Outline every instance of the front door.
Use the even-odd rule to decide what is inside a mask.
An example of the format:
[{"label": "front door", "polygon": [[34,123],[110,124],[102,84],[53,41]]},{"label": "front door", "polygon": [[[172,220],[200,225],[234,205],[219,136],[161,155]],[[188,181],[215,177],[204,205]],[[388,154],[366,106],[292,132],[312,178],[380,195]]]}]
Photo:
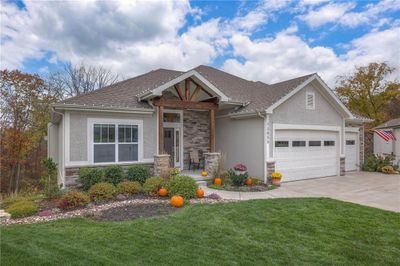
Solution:
[{"label": "front door", "polygon": [[173,167],[181,167],[180,148],[181,150],[180,137],[180,129],[178,128],[164,128],[164,149],[166,153],[170,155],[170,165]]}]

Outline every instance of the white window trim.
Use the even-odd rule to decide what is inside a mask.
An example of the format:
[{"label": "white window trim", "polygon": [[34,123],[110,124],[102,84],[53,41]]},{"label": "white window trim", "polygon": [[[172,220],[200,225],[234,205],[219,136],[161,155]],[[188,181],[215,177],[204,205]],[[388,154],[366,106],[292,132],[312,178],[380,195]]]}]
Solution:
[{"label": "white window trim", "polygon": [[[143,120],[119,119],[95,118],[89,118],[88,121],[87,131],[88,141],[88,151],[89,161],[91,165],[103,165],[124,164],[137,163],[144,162],[143,159]],[[116,129],[115,136],[115,142],[111,143],[103,143],[106,144],[115,144],[115,162],[102,162],[94,163],[94,145],[95,145],[93,137],[93,130],[94,124],[114,124]],[[138,126],[138,161],[124,161],[118,162],[118,148],[119,144],[118,139],[118,125],[134,125]]]},{"label": "white window trim", "polygon": [[[309,110],[315,110],[315,94],[316,93],[307,91],[306,94],[306,109]],[[311,94],[312,98],[312,106],[309,106],[308,103],[308,98]]]},{"label": "white window trim", "polygon": [[[184,161],[183,134],[184,134],[183,129],[183,110],[167,109],[165,109],[163,113],[176,113],[180,115],[180,121],[178,122],[163,122],[163,128],[170,128],[179,129],[180,131],[180,160],[180,169],[183,170],[184,166]],[[175,159],[174,157],[174,161],[175,163]]]}]

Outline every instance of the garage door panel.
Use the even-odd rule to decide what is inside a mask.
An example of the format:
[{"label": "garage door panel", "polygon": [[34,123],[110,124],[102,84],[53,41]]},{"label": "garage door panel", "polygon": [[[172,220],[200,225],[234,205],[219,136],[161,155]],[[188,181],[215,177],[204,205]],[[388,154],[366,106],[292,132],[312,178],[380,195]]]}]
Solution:
[{"label": "garage door panel", "polygon": [[[283,174],[283,181],[291,181],[311,178],[336,175],[338,170],[338,133],[329,131],[317,131],[295,130],[277,130],[275,139],[279,141],[289,141],[289,147],[275,147],[276,170]],[[306,147],[293,147],[293,141],[306,141]],[[309,141],[321,141],[321,146],[309,146]],[[324,141],[335,141],[335,146],[324,146]]]}]

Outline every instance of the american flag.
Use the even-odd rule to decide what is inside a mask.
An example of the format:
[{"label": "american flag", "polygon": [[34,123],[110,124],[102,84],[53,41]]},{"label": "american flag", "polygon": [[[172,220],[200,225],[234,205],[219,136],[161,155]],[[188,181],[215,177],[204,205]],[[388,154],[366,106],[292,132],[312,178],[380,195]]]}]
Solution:
[{"label": "american flag", "polygon": [[374,130],[374,132],[386,141],[392,140],[396,140],[396,139],[392,131],[393,130]]}]

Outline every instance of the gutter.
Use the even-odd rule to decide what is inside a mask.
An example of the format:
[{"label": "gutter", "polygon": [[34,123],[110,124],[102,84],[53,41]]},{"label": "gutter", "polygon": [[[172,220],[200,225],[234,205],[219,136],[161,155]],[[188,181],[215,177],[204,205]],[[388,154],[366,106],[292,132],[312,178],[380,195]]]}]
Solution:
[{"label": "gutter", "polygon": [[52,106],[54,110],[62,110],[79,111],[83,111],[104,112],[124,113],[145,114],[152,114],[154,113],[154,109],[146,108],[120,108],[110,107],[100,106],[102,107],[96,106],[79,105],[71,104],[56,104]]}]

